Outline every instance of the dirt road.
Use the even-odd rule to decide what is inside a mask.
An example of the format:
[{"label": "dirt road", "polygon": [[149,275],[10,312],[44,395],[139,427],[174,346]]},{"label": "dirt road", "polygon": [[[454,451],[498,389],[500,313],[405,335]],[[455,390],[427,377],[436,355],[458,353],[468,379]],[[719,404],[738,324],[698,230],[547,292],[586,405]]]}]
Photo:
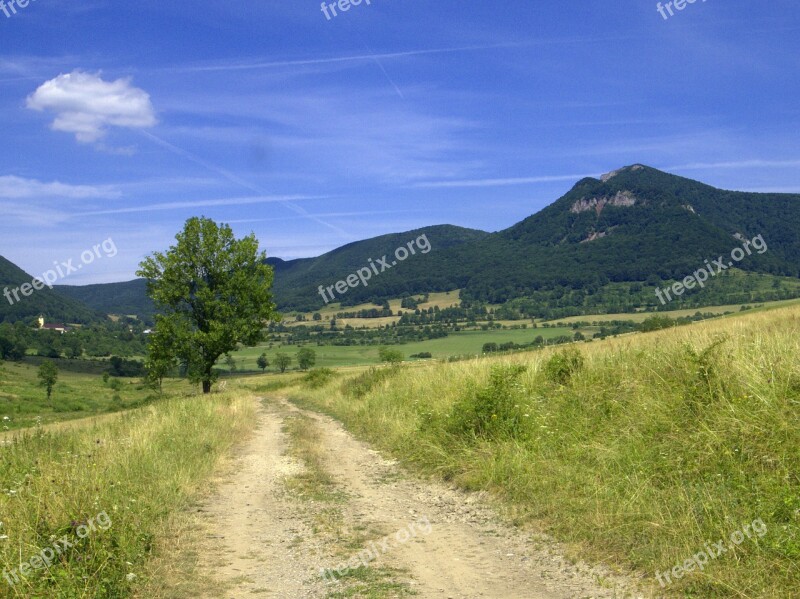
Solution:
[{"label": "dirt road", "polygon": [[[601,570],[571,564],[560,556],[555,543],[504,525],[479,497],[404,475],[397,466],[352,437],[339,423],[325,416],[301,410],[281,399],[262,407],[257,432],[240,449],[227,475],[220,481],[215,495],[205,501],[200,510],[206,539],[200,553],[203,570],[227,587],[206,596],[303,598],[310,597],[402,597],[412,594],[424,598],[558,599],[636,597],[624,580]],[[322,498],[298,491],[290,482],[307,470],[308,465],[291,455],[292,439],[285,429],[286,421],[300,418],[310,428],[335,491]]]}]

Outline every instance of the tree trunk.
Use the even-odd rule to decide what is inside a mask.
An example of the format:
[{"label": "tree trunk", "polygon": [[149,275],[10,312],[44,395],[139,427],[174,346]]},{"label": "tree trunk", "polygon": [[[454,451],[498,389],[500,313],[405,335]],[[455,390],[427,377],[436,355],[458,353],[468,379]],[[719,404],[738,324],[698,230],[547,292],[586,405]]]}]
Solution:
[{"label": "tree trunk", "polygon": [[211,392],[211,382],[208,380],[203,380],[202,384],[203,394],[207,394]]}]

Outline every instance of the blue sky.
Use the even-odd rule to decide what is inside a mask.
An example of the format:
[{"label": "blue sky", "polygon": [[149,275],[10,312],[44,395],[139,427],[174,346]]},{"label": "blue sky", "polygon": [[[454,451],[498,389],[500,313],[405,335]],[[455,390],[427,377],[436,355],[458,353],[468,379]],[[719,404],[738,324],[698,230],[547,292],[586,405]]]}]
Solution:
[{"label": "blue sky", "polygon": [[650,0],[608,2],[517,0],[493,3],[449,0],[370,0],[327,20],[318,0],[210,2],[192,1],[33,0],[7,17],[0,11],[0,254],[36,275],[112,236],[119,254],[86,267],[63,283],[78,284],[131,279],[143,255],[166,248],[187,217],[201,215],[231,223],[239,236],[254,231],[270,256],[292,258],[317,255],[354,240],[441,223],[492,230],[503,229],[553,202],[584,175],[597,175],[628,164],[643,163],[730,189],[800,192],[800,13],[791,1],[699,0],[665,20]]}]

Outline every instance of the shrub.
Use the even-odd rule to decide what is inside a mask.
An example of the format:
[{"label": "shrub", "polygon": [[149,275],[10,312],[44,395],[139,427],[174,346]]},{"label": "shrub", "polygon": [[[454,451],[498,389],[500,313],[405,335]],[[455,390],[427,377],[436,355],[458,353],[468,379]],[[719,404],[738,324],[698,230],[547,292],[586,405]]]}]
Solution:
[{"label": "shrub", "polygon": [[272,380],[262,384],[256,385],[251,389],[256,393],[265,393],[277,391],[283,389],[292,385],[294,381],[289,381],[282,379],[277,380]]},{"label": "shrub", "polygon": [[131,359],[125,359],[118,356],[112,356],[109,361],[110,365],[110,375],[118,377],[131,377],[129,378],[144,376],[146,373],[143,363],[137,360]]},{"label": "shrub", "polygon": [[546,378],[551,381],[558,384],[565,385],[569,383],[573,375],[583,369],[584,361],[582,354],[576,348],[568,348],[560,351],[553,355],[544,365],[544,373]]},{"label": "shrub", "polygon": [[639,327],[642,332],[650,332],[677,326],[677,321],[667,316],[659,315],[655,315],[644,320]]},{"label": "shrub", "polygon": [[449,432],[461,436],[498,439],[525,437],[526,428],[523,421],[530,416],[529,407],[525,404],[522,385],[519,380],[526,370],[523,364],[493,366],[487,386],[468,389],[467,393],[459,400],[454,405],[448,421]]},{"label": "shrub", "polygon": [[319,368],[310,371],[308,374],[303,377],[303,381],[308,388],[315,389],[322,387],[330,380],[336,376],[336,374],[332,369],[326,368]]},{"label": "shrub", "polygon": [[380,361],[392,364],[396,364],[403,361],[403,354],[398,350],[391,349],[385,348],[379,348],[379,355]]},{"label": "shrub", "polygon": [[727,335],[716,338],[713,343],[702,351],[698,352],[690,345],[686,344],[684,348],[689,365],[690,378],[687,382],[684,397],[688,405],[694,410],[699,410],[716,399],[726,395],[724,378],[718,371],[714,351],[728,340]]},{"label": "shrub", "polygon": [[364,397],[368,393],[379,385],[399,372],[400,368],[394,364],[393,366],[382,368],[372,367],[367,371],[360,374],[344,382],[341,388],[343,394],[356,398]]}]

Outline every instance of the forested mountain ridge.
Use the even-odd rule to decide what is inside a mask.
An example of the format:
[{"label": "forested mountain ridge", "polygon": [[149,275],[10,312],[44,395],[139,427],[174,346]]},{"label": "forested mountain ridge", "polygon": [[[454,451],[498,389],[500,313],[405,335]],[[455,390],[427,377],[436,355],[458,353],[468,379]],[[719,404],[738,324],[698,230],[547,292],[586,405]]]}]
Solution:
[{"label": "forested mountain ridge", "polygon": [[457,288],[468,281],[469,271],[455,262],[457,256],[449,252],[456,247],[469,247],[489,236],[486,232],[449,225],[438,225],[400,233],[390,234],[348,244],[316,258],[287,261],[272,259],[267,260],[275,269],[274,289],[279,305],[308,310],[314,309],[325,303],[317,290],[319,285],[331,285],[364,267],[368,267],[368,259],[376,260],[386,256],[392,257],[396,249],[424,235],[429,242],[432,250],[424,255],[411,256],[399,266],[380,273],[369,281],[369,286],[352,289],[342,298],[345,304],[353,305],[367,299],[399,297],[405,293],[416,293],[428,291],[443,291]]},{"label": "forested mountain ridge", "polygon": [[79,286],[56,285],[55,290],[60,294],[83,303],[105,314],[136,315],[150,321],[155,312],[155,306],[146,293],[146,281],[142,279],[137,279],[125,282]]},{"label": "forested mountain ridge", "polygon": [[[641,165],[634,165],[612,172],[600,179],[584,178],[553,204],[505,230],[490,234],[475,234],[470,241],[447,246],[438,242],[435,231],[428,235],[434,250],[423,258],[412,259],[370,281],[370,285],[349,290],[343,299],[346,305],[412,294],[460,288],[465,299],[499,303],[545,290],[596,289],[614,282],[656,282],[681,279],[703,265],[704,260],[726,255],[744,239],[762,235],[770,250],[762,254],[755,253],[736,266],[744,270],[793,277],[800,275],[800,195],[729,192]],[[292,271],[276,270],[276,292],[282,306],[308,310],[323,305],[315,286],[341,280],[371,257],[391,252],[396,245],[380,243],[383,238],[374,239],[369,250],[359,242],[346,246],[354,260],[332,270],[324,267],[332,254],[296,262]]]},{"label": "forested mountain ridge", "polygon": [[[465,291],[467,297],[500,302],[539,290],[560,287],[575,289],[590,286],[601,286],[611,282],[681,279],[703,265],[704,260],[728,254],[740,243],[738,239],[762,235],[769,248],[763,255],[754,254],[737,266],[744,270],[797,277],[800,260],[800,195],[750,193],[726,191],[640,165],[632,165],[599,179],[587,178],[580,181],[564,196],[540,212],[485,240],[479,256],[485,257]],[[510,255],[516,258],[514,267],[508,267]]]},{"label": "forested mountain ridge", "polygon": [[[63,296],[47,288],[32,291],[28,297],[24,296],[19,289],[23,284],[31,284],[33,277],[0,255],[0,292],[8,295],[0,295],[0,322],[14,322],[20,320],[29,320],[43,314],[48,320],[63,323],[89,323],[103,319],[103,315],[88,307],[81,302]],[[15,297],[14,290],[18,290]]]},{"label": "forested mountain ridge", "polygon": [[[372,277],[368,286],[360,285],[337,297],[345,306],[409,295],[460,288],[466,300],[499,303],[543,292],[559,294],[577,290],[590,294],[612,283],[651,283],[681,279],[704,265],[704,260],[727,255],[744,240],[761,235],[769,250],[761,254],[754,253],[735,266],[745,271],[792,277],[800,276],[800,195],[727,191],[639,164],[619,169],[599,179],[584,178],[558,200],[537,213],[504,230],[491,233],[447,225],[434,226],[350,243],[320,256],[288,261],[273,257],[267,261],[275,268],[275,295],[281,310],[313,310],[325,305],[317,287],[332,285],[367,265],[424,234],[432,247],[428,254],[411,256],[395,267]],[[104,312],[150,315],[153,308],[145,296],[143,280],[85,287],[56,288],[59,292]]]}]

